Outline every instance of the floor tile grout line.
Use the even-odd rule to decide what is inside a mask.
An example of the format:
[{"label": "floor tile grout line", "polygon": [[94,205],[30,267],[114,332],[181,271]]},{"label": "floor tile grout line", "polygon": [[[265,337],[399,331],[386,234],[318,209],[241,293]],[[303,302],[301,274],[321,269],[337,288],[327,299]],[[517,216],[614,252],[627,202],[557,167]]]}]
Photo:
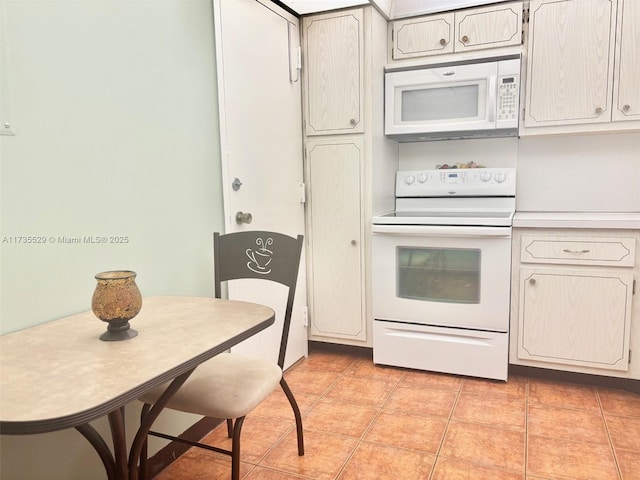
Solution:
[{"label": "floor tile grout line", "polygon": [[619,479],[623,480],[622,471],[617,457],[616,450],[614,446],[613,441],[607,420],[605,414],[605,410],[602,404],[602,401],[600,393],[600,388],[596,388],[596,394],[601,416],[602,421],[604,425],[613,459],[617,474]]},{"label": "floor tile grout line", "polygon": [[445,442],[453,416],[456,407],[465,383],[465,379],[461,377],[461,381],[458,387],[454,401],[448,416],[446,425],[437,449],[435,454],[433,467],[428,480],[432,480],[434,477],[437,465],[440,458],[447,458],[440,455]]},{"label": "floor tile grout line", "polygon": [[523,478],[526,479],[528,474],[529,454],[529,422],[530,388],[530,384],[529,379],[526,379],[525,392],[525,421],[524,452]]}]

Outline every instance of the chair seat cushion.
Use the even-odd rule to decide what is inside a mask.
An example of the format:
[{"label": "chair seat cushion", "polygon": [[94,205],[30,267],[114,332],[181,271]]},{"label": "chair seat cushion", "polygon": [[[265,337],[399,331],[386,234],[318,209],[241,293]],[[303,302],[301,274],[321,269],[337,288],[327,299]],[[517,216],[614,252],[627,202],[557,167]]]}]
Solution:
[{"label": "chair seat cushion", "polygon": [[[222,419],[235,419],[246,415],[267,397],[279,383],[282,377],[282,371],[279,366],[267,360],[234,353],[223,353],[209,360],[198,367],[169,401],[166,408]],[[166,383],[146,393],[140,399],[143,403],[154,404],[167,387]]]}]

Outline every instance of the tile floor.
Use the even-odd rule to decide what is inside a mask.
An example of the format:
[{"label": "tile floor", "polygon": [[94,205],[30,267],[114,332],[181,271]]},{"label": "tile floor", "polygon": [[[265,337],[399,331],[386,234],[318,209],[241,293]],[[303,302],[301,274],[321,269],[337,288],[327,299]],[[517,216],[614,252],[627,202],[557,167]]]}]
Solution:
[{"label": "tile floor", "polygon": [[[286,377],[303,412],[306,453],[298,458],[293,416],[284,395],[279,389],[246,418],[243,430],[241,479],[248,480],[340,479],[519,480],[625,480],[640,479],[640,395],[628,391],[512,376],[507,383],[386,367],[374,366],[370,359],[360,355],[317,351],[287,371]],[[154,479],[163,480],[229,479],[231,458],[193,447]],[[208,443],[229,446],[224,423],[206,438]]]}]

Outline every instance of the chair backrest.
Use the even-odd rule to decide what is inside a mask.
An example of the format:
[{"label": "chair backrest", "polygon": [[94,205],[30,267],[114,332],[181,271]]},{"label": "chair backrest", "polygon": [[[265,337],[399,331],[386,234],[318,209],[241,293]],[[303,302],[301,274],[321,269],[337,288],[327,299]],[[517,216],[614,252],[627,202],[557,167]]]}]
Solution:
[{"label": "chair backrest", "polygon": [[263,279],[277,282],[288,287],[288,294],[278,359],[278,365],[283,369],[287,344],[303,242],[303,236],[299,235],[295,238],[277,232],[261,231],[242,231],[222,235],[214,232],[214,276],[215,296],[221,299],[221,282],[238,279]]}]

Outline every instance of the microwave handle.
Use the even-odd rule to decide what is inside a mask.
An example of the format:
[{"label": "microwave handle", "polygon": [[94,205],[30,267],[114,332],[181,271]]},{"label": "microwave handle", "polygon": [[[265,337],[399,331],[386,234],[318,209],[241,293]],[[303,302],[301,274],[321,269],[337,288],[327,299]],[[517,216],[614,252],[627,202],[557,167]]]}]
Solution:
[{"label": "microwave handle", "polygon": [[497,75],[493,75],[489,77],[488,93],[488,121],[495,125],[496,118],[497,98]]}]

